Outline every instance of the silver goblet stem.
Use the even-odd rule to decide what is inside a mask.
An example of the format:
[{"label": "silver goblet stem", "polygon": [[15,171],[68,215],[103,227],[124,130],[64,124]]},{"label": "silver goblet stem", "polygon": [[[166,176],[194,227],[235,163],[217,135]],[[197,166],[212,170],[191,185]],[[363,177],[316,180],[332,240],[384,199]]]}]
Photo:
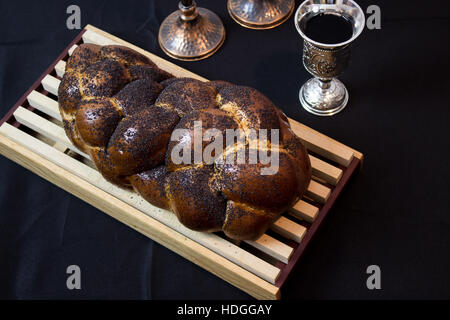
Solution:
[{"label": "silver goblet stem", "polygon": [[[299,98],[302,105],[307,111],[316,115],[325,116],[331,116],[341,111],[346,107],[349,97],[348,91],[342,82],[336,78],[344,72],[348,66],[350,58],[351,46],[352,42],[360,35],[365,25],[365,18],[362,9],[352,0],[330,0],[326,1],[318,0],[307,0],[301,4],[296,13],[295,18],[295,23],[297,30],[304,40],[303,55],[303,62],[305,69],[315,77],[306,82],[300,89]],[[309,38],[305,33],[306,26],[309,20],[319,14],[331,14],[344,17],[351,23],[353,31],[352,37],[345,42],[334,44],[321,43]]]}]

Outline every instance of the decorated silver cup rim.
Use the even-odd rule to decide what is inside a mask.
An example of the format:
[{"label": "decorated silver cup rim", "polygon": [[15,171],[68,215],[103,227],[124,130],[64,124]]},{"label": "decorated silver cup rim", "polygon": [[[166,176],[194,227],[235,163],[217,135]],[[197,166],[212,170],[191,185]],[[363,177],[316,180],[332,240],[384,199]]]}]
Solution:
[{"label": "decorated silver cup rim", "polygon": [[[364,12],[361,8],[355,1],[351,0],[341,0],[336,3],[319,3],[314,2],[318,0],[306,0],[299,6],[296,12],[295,17],[295,25],[298,32],[299,32],[303,39],[316,46],[322,48],[331,50],[336,48],[345,46],[353,42],[362,32],[365,26],[365,17]],[[311,39],[304,34],[300,25],[300,22],[304,16],[310,13],[318,14],[327,11],[325,10],[320,10],[319,7],[324,7],[332,5],[340,6],[344,7],[344,3],[350,4],[353,8],[357,10],[359,15],[357,16],[351,12],[348,13],[348,15],[359,19],[354,21],[353,24],[354,31],[352,37],[348,40],[344,42],[333,44],[327,44],[315,41],[316,40]],[[310,11],[302,12],[307,5],[316,5],[317,11]],[[330,14],[334,14],[331,11]]]}]

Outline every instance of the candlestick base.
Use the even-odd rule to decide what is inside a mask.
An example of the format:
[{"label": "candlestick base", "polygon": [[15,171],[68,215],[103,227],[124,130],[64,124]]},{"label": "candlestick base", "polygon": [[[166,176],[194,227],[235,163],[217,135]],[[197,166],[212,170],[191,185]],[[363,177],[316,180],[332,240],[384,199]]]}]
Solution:
[{"label": "candlestick base", "polygon": [[194,7],[187,8],[180,5],[180,10],[173,13],[166,18],[161,25],[158,38],[160,46],[166,54],[175,59],[187,61],[194,61],[204,59],[215,53],[222,45],[225,39],[225,29],[221,20],[216,14],[209,10],[202,8],[197,8],[194,2]]},{"label": "candlestick base", "polygon": [[273,28],[278,26],[285,22],[290,17],[294,10],[295,4],[295,0],[229,0],[227,6],[231,17],[239,24],[247,28],[261,30]]}]

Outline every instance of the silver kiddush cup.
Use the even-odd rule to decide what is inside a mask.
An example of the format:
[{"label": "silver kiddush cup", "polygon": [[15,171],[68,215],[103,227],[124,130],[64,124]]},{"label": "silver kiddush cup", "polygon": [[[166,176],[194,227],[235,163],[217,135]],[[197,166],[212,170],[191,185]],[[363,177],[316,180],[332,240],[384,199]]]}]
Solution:
[{"label": "silver kiddush cup", "polygon": [[[304,40],[303,55],[303,63],[308,72],[312,74],[315,78],[310,79],[301,87],[299,95],[300,101],[305,110],[313,114],[321,116],[330,116],[336,114],[344,109],[347,104],[349,97],[348,91],[342,82],[336,78],[347,68],[350,58],[351,44],[361,33],[365,26],[365,18],[364,13],[357,3],[351,0],[307,0],[301,4],[296,13],[295,18],[296,29]],[[306,27],[309,20],[320,14],[330,14],[344,17],[351,25],[353,30],[351,38],[344,42],[333,44],[329,44],[321,43],[309,38],[305,33]]]}]

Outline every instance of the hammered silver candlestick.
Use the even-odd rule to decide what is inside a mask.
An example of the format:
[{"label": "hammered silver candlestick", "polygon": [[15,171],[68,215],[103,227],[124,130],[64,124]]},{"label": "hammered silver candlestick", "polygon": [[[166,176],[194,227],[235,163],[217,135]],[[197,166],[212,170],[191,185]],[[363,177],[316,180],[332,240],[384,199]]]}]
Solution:
[{"label": "hammered silver candlestick", "polygon": [[215,53],[222,45],[225,39],[225,29],[221,20],[216,14],[209,10],[202,8],[198,8],[194,0],[182,0],[179,4],[179,10],[173,13],[166,18],[161,25],[158,38],[160,46],[166,54],[176,59],[188,61],[192,61],[204,59]]},{"label": "hammered silver candlestick", "polygon": [[274,28],[287,20],[292,14],[295,8],[295,0],[228,0],[228,5],[227,5],[230,15],[236,22],[245,27],[258,30]]},{"label": "hammered silver candlestick", "polygon": [[[304,40],[303,55],[303,63],[308,72],[315,77],[309,80],[301,87],[299,95],[300,101],[305,110],[313,114],[321,116],[330,116],[336,114],[341,111],[346,107],[349,97],[348,91],[342,82],[336,78],[347,68],[350,59],[351,45],[354,40],[360,35],[364,28],[365,24],[365,18],[364,13],[357,3],[351,0],[307,0],[300,5],[295,16],[295,25],[297,30]],[[311,18],[320,14],[331,14],[343,17],[351,23],[353,31],[350,39],[344,42],[333,44],[329,44],[321,43],[309,38],[305,33],[306,25]]]}]

